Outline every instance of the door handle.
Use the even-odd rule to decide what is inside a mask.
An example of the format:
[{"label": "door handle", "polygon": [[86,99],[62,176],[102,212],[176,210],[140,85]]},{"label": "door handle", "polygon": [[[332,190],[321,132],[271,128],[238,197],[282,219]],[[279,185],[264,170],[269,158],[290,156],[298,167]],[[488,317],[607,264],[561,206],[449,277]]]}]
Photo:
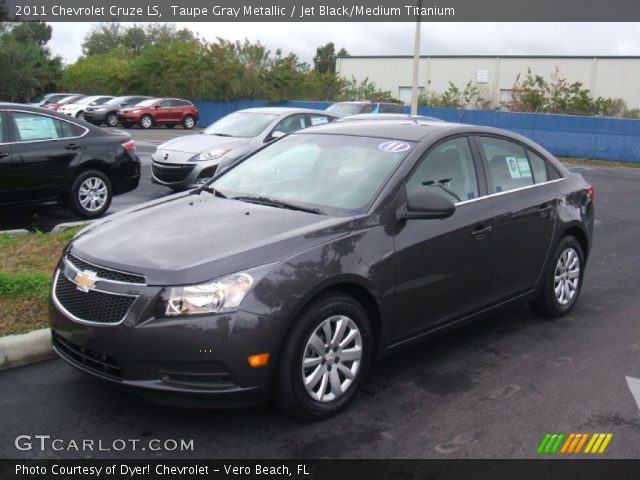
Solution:
[{"label": "door handle", "polygon": [[67,145],[66,144],[65,149],[70,150],[76,150],[82,148],[82,145],[73,143],[71,143]]},{"label": "door handle", "polygon": [[549,216],[553,209],[553,206],[548,204],[549,203],[544,203],[540,206],[539,211],[539,213],[540,217],[545,218]]},{"label": "door handle", "polygon": [[487,226],[479,225],[472,233],[475,239],[480,240],[485,238],[487,234],[491,232],[492,231],[492,227],[491,226]]},{"label": "door handle", "polygon": [[9,153],[5,152],[0,152],[0,158],[4,158],[10,155]]}]

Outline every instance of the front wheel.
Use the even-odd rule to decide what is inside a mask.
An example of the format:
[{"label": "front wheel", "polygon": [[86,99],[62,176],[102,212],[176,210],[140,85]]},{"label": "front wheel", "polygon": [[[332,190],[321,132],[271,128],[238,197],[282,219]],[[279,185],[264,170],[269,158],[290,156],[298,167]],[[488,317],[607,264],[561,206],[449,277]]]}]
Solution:
[{"label": "front wheel", "polygon": [[144,115],[140,120],[139,123],[140,127],[144,129],[150,129],[153,125],[153,121],[152,117],[148,115]]},{"label": "front wheel", "polygon": [[550,265],[544,275],[542,289],[538,297],[531,302],[532,309],[541,315],[551,317],[560,317],[568,314],[574,307],[579,296],[582,284],[584,265],[584,253],[578,240],[572,236],[566,236],[558,244],[551,259]]},{"label": "front wheel", "polygon": [[185,116],[182,123],[183,123],[183,127],[186,129],[193,129],[195,125],[195,118],[190,115],[186,115],[188,116]]},{"label": "front wheel", "polygon": [[298,318],[285,342],[276,373],[274,403],[284,411],[300,418],[321,418],[331,416],[342,410],[353,397],[366,374],[372,359],[373,345],[373,337],[370,321],[363,307],[351,297],[337,292],[321,297],[308,306]]},{"label": "front wheel", "polygon": [[117,116],[113,113],[111,113],[107,116],[106,121],[106,122],[109,127],[117,127],[118,123],[118,121]]},{"label": "front wheel", "polygon": [[113,195],[111,182],[105,174],[96,170],[90,170],[80,173],[73,182],[70,193],[70,201],[72,209],[79,215],[86,218],[93,218],[98,217],[107,211],[110,205]]}]

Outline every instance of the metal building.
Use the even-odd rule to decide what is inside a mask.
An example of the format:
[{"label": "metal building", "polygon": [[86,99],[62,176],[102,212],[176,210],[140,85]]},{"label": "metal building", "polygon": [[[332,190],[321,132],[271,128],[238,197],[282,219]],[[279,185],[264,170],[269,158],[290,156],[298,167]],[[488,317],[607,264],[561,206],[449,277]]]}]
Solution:
[{"label": "metal building", "polygon": [[[470,81],[480,89],[482,96],[496,106],[510,99],[512,88],[518,74],[526,75],[528,69],[549,81],[552,73],[558,68],[560,75],[570,82],[581,82],[584,88],[589,89],[593,97],[622,98],[629,108],[640,108],[640,57],[624,56],[602,56],[598,57],[578,56],[464,56],[421,56],[419,68],[419,88],[424,92],[442,93],[448,89],[450,81],[461,89]],[[367,78],[379,88],[387,90],[407,104],[411,102],[411,92],[413,56],[352,56],[337,59],[337,72],[347,79],[355,78],[359,82]]]}]

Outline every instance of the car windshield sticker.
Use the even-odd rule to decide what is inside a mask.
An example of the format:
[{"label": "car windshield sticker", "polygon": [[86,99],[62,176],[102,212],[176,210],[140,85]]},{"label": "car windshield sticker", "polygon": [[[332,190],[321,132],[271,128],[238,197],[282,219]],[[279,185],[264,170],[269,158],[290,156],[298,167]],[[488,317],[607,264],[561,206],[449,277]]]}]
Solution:
[{"label": "car windshield sticker", "polygon": [[379,150],[386,152],[393,153],[399,153],[408,151],[412,147],[408,144],[403,142],[395,141],[390,141],[382,143],[378,146]]},{"label": "car windshield sticker", "polygon": [[522,178],[531,178],[532,176],[528,160],[525,158],[518,158],[511,156],[505,157],[507,163],[511,178],[513,179]]},{"label": "car windshield sticker", "polygon": [[314,126],[328,123],[328,121],[327,117],[311,117],[311,122],[312,126]]}]

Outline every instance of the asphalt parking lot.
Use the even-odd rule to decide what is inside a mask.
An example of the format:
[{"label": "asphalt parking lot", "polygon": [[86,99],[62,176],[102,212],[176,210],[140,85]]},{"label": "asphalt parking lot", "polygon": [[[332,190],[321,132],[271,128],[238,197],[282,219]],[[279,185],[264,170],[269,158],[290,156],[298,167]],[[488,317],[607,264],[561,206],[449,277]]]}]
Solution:
[{"label": "asphalt parking lot", "polygon": [[[640,264],[637,242],[640,237],[640,169],[576,168],[595,186],[596,216],[595,239],[579,303],[569,317],[557,320],[539,319],[525,304],[375,364],[364,387],[346,412],[328,420],[311,424],[292,420],[269,405],[237,410],[187,410],[151,405],[82,374],[58,359],[0,373],[0,404],[2,411],[0,458],[112,457],[140,458],[535,458],[537,446],[546,432],[611,432],[614,436],[602,458],[640,458],[640,411],[624,377],[640,378],[640,328],[638,323]],[[102,439],[105,443],[117,438],[194,439],[194,452],[124,451],[120,452],[16,451],[13,438],[22,434],[45,434],[64,439]],[[148,183],[149,153],[141,153],[144,170],[141,188],[115,201],[111,211],[170,192]],[[146,137],[138,145],[185,132],[164,130],[139,133]]]}]

